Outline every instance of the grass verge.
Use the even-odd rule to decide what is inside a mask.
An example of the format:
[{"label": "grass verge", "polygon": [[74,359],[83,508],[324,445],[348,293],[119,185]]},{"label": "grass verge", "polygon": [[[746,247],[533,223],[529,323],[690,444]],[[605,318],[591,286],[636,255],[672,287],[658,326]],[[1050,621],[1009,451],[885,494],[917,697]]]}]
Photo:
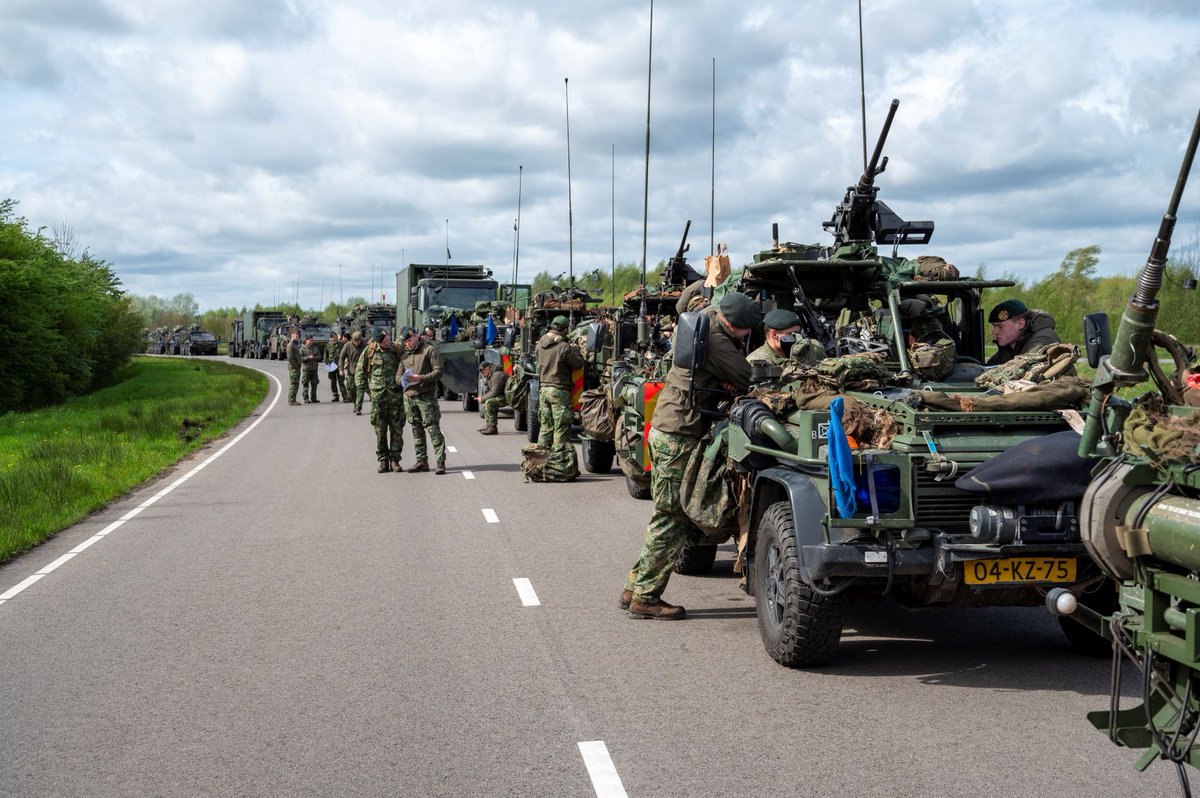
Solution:
[{"label": "grass verge", "polygon": [[61,406],[23,413],[10,412],[0,417],[0,503],[5,513],[0,525],[0,563],[32,547],[163,471],[187,454],[224,433],[251,412],[267,394],[268,384],[264,375],[219,361],[165,359],[136,357],[129,378],[118,385],[67,401]]}]

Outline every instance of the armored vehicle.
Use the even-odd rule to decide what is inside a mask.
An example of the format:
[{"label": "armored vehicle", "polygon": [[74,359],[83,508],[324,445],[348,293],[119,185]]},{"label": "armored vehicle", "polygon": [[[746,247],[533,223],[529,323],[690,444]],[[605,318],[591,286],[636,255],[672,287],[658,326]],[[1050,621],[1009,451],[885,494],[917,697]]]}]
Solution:
[{"label": "armored vehicle", "polygon": [[217,341],[216,336],[205,330],[201,329],[199,325],[193,324],[185,330],[177,332],[175,338],[176,353],[184,355],[215,355],[217,351]]},{"label": "armored vehicle", "polygon": [[[1146,750],[1135,766],[1142,771],[1159,757],[1176,765],[1183,794],[1191,795],[1185,764],[1200,768],[1200,690],[1200,462],[1200,362],[1195,351],[1156,327],[1159,304],[1157,296],[1163,282],[1169,246],[1181,198],[1200,139],[1200,117],[1198,113],[1173,194],[1146,263],[1119,322],[1114,344],[1109,346],[1109,327],[1104,313],[1087,316],[1084,328],[1089,361],[1096,369],[1086,423],[1078,454],[1097,464],[1083,498],[1081,520],[1085,545],[1108,577],[1119,584],[1119,591],[1108,591],[1105,584],[1084,595],[1078,590],[1053,590],[1046,604],[1056,614],[1081,623],[1079,630],[1103,639],[1114,660],[1110,710],[1088,713],[1089,721],[1118,745]],[[1121,671],[1126,659],[1140,675],[1141,706],[1121,709]],[[1116,389],[1136,386],[1150,380],[1156,388],[1131,403],[1115,395]],[[1160,366],[1160,353],[1173,365],[1170,375]]]},{"label": "armored vehicle", "polygon": [[[286,321],[286,314],[281,311],[256,309],[246,312],[241,323],[241,337],[236,346],[231,341],[230,356],[264,359],[270,356],[270,339],[276,328]],[[237,353],[233,354],[236,347]]]},{"label": "armored vehicle", "polygon": [[301,343],[310,336],[314,338],[314,345],[322,356],[332,334],[332,329],[330,325],[320,321],[315,315],[307,314],[302,317],[288,316],[284,323],[277,323],[272,326],[268,341],[268,350],[270,359],[286,360],[286,352],[292,331],[298,333]]},{"label": "armored vehicle", "polygon": [[[986,396],[971,378],[982,373],[984,329],[979,290],[1005,282],[957,279],[949,268],[920,274],[917,262],[895,257],[895,246],[930,241],[933,222],[905,222],[878,199],[874,179],[887,165],[879,157],[898,104],[894,102],[861,180],[851,186],[826,227],[835,235],[831,246],[778,245],[758,255],[726,287],[748,293],[764,306],[794,309],[802,320],[807,347],[818,347],[817,358],[761,370],[750,397],[733,397],[696,462],[702,468],[726,458],[727,470],[701,481],[700,512],[716,537],[736,534],[745,590],[754,595],[762,640],[769,654],[783,665],[795,667],[824,664],[837,653],[846,602],[885,595],[909,607],[1037,605],[1048,587],[1082,585],[1099,576],[1080,540],[1076,508],[1052,495],[1057,473],[1037,473],[1050,463],[1017,448],[1069,428],[1057,410],[1078,405],[1083,387],[1068,381],[1065,391],[1030,390],[1020,400]],[[957,372],[932,381],[913,363],[909,339],[914,316],[932,316],[957,347]],[[703,365],[708,315],[686,312],[679,317],[672,348],[675,366],[692,370]],[[977,468],[1001,457],[1026,480],[1022,499],[965,489]],[[876,246],[891,244],[893,257],[881,257]],[[711,497],[702,492],[715,486],[723,491]]]},{"label": "armored vehicle", "polygon": [[492,277],[492,271],[481,265],[438,265],[413,263],[396,273],[396,323],[399,328],[410,326],[420,331],[428,327],[433,331],[433,341],[442,357],[444,370],[441,382],[445,396],[452,399],[462,396],[464,409],[477,411],[478,373],[478,353],[470,328],[470,319],[478,302],[496,301],[498,284]]},{"label": "armored vehicle", "polygon": [[385,330],[389,336],[395,337],[396,315],[395,305],[382,303],[364,305],[356,305],[340,320],[343,331],[351,333],[359,332],[364,340],[368,341],[372,339],[376,330]]}]

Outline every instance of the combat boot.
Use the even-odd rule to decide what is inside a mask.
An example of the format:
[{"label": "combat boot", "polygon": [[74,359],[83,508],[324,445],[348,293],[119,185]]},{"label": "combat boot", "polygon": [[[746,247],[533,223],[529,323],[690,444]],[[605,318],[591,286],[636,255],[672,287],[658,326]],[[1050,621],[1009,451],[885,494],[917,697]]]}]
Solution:
[{"label": "combat boot", "polygon": [[623,610],[628,610],[632,601],[633,595],[631,590],[627,589],[623,589],[619,599],[619,608]]},{"label": "combat boot", "polygon": [[387,473],[393,470],[391,465],[389,461],[385,459],[379,461],[379,466],[376,473]]},{"label": "combat boot", "polygon": [[652,602],[644,603],[632,598],[628,611],[628,617],[642,619],[646,618],[664,620],[679,620],[685,618],[685,609],[681,606],[670,605],[658,598]]},{"label": "combat boot", "polygon": [[481,429],[480,432],[483,435],[497,435],[498,431],[497,427],[493,425],[489,425]]},{"label": "combat boot", "polygon": [[288,406],[299,406],[302,404],[298,401],[294,400],[289,400],[288,404],[290,405]]},{"label": "combat boot", "polygon": [[413,473],[428,472],[430,469],[427,461],[422,460],[418,462],[413,466],[407,469],[407,473]]},{"label": "combat boot", "polygon": [[446,473],[445,462],[439,462],[436,464],[435,473],[437,475],[443,475]]},{"label": "combat boot", "polygon": [[337,395],[334,395],[331,400],[331,402],[336,403],[340,403],[340,400],[341,401]]},{"label": "combat boot", "polygon": [[311,401],[314,403],[320,403],[320,400],[314,397]]},{"label": "combat boot", "polygon": [[404,473],[404,469],[402,468],[401,463],[399,459],[391,460],[392,471],[393,470],[398,473]]}]

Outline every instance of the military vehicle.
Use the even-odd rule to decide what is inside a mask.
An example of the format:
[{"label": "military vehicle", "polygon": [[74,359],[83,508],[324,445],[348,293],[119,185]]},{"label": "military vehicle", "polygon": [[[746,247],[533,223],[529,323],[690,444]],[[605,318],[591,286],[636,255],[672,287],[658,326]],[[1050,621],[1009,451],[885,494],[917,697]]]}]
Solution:
[{"label": "military vehicle", "polygon": [[244,324],[243,319],[234,319],[230,321],[230,336],[227,353],[229,357],[233,358],[242,356],[242,351],[245,345]]},{"label": "military vehicle", "polygon": [[[759,255],[727,284],[760,300],[765,311],[775,306],[796,309],[808,337],[833,357],[774,373],[766,369],[751,397],[732,397],[704,454],[727,451],[726,478],[702,484],[728,491],[702,510],[727,510],[713,529],[716,537],[739,534],[738,562],[746,591],[754,596],[761,636],[769,655],[784,666],[801,667],[827,663],[838,650],[846,601],[887,596],[908,607],[1037,605],[1048,587],[1083,585],[1099,574],[1080,541],[1076,510],[1068,503],[1044,502],[1033,487],[1021,503],[998,503],[964,489],[962,476],[1025,442],[1068,429],[1066,420],[1044,401],[1046,391],[1029,391],[1027,410],[997,410],[973,382],[930,383],[911,364],[904,336],[912,322],[901,310],[903,300],[922,295],[956,343],[960,366],[979,373],[985,335],[980,290],[1005,281],[919,279],[914,262],[894,256],[898,245],[929,242],[933,222],[906,222],[879,200],[874,182],[888,162],[879,158],[898,105],[895,100],[860,181],[849,189],[826,226],[835,236],[832,246],[779,245]],[[703,312],[680,315],[672,345],[675,366],[693,370],[703,364],[708,318]],[[1019,466],[1033,484],[1052,485],[1055,474],[1039,474],[1036,460]],[[853,379],[845,369],[862,366],[872,379]],[[893,245],[893,258],[881,257],[876,245]]]},{"label": "military vehicle", "polygon": [[322,356],[332,334],[331,326],[321,321],[313,314],[307,314],[302,317],[288,316],[285,322],[274,325],[268,340],[268,350],[270,359],[286,360],[286,350],[293,332],[297,333],[302,344],[310,335],[313,339],[313,344]]},{"label": "military vehicle", "polygon": [[169,327],[160,327],[149,332],[146,350],[148,354],[169,354],[169,342],[171,338],[171,331]]},{"label": "military vehicle", "polygon": [[359,332],[364,340],[371,340],[376,330],[384,329],[391,337],[395,337],[396,315],[396,310],[394,306],[386,303],[365,304],[357,304],[346,313],[340,320],[340,325],[342,330],[350,333]]},{"label": "military vehicle", "polygon": [[[1100,636],[1114,659],[1109,710],[1090,712],[1087,719],[1117,745],[1146,750],[1134,767],[1142,771],[1160,757],[1176,766],[1183,795],[1191,795],[1185,765],[1200,767],[1200,619],[1200,362],[1195,351],[1157,328],[1158,298],[1178,209],[1200,138],[1200,118],[1198,114],[1168,208],[1110,347],[1107,317],[1097,313],[1084,318],[1089,362],[1096,370],[1079,456],[1097,463],[1082,502],[1083,543],[1107,576],[1120,585],[1115,595],[1100,587],[1099,597],[1065,589],[1050,591],[1046,603],[1052,612],[1081,624],[1080,631]],[[1140,674],[1141,706],[1121,708],[1121,670],[1126,658]],[[1157,388],[1131,403],[1115,395],[1115,391],[1149,381]],[[1159,364],[1160,349],[1175,367],[1169,376]]]},{"label": "military vehicle", "polygon": [[270,339],[276,328],[281,324],[285,323],[287,318],[284,312],[276,310],[265,310],[258,309],[245,312],[242,323],[244,337],[239,347],[237,356],[258,359],[274,358],[270,352]]},{"label": "military vehicle", "polygon": [[176,328],[176,332],[174,336],[174,353],[182,355],[215,355],[217,351],[217,340],[215,335],[203,329],[198,324],[194,324],[185,329]]},{"label": "military vehicle", "polygon": [[441,383],[446,399],[462,399],[464,410],[477,411],[479,353],[474,344],[470,323],[477,302],[494,302],[497,298],[498,283],[492,276],[491,270],[481,265],[438,265],[413,263],[396,273],[396,323],[398,328],[409,326],[421,331],[427,327],[434,331],[433,342],[442,356],[444,369]]}]

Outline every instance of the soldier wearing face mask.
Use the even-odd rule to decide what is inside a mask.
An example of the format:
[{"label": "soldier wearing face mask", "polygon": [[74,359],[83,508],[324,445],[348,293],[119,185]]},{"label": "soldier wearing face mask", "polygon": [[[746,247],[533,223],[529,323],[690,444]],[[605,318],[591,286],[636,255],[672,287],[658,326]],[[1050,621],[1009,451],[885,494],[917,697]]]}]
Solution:
[{"label": "soldier wearing face mask", "polygon": [[802,326],[798,315],[789,310],[775,309],[763,315],[763,325],[765,336],[765,343],[746,357],[749,362],[765,362],[771,365],[780,365],[788,358],[792,347],[798,339]]}]

